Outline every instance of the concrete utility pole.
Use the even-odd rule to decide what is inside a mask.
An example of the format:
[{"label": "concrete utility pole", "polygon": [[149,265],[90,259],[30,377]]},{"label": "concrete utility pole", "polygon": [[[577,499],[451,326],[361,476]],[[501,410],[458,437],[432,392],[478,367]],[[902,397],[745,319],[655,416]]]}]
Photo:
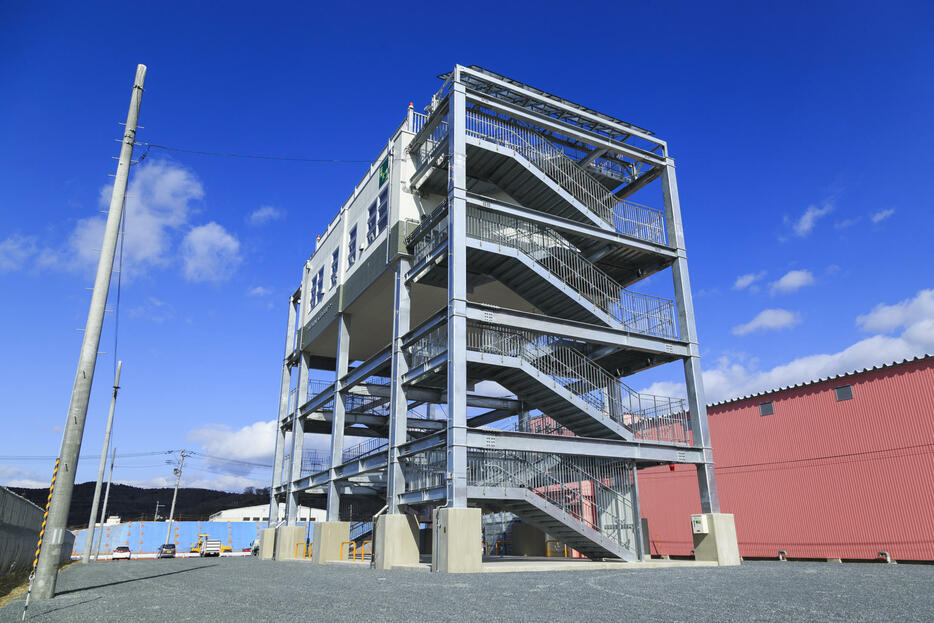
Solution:
[{"label": "concrete utility pole", "polygon": [[103,526],[106,521],[110,487],[112,480],[112,476],[116,452],[116,447],[114,447],[108,475],[107,485],[105,491],[104,500],[101,513],[101,529],[98,533],[94,556],[95,560],[99,560],[99,556],[102,534],[104,529]]},{"label": "concrete utility pole", "polygon": [[175,488],[173,495],[167,526],[165,540],[162,542],[165,544],[170,543],[169,538],[174,515],[175,506],[184,460],[186,454],[184,450],[181,450],[179,466],[173,470],[177,478]]},{"label": "concrete utility pole", "polygon": [[158,501],[157,500],[153,520],[154,522],[158,521],[158,514],[159,508],[162,504]]},{"label": "concrete utility pole", "polygon": [[82,561],[83,565],[88,563],[90,559],[94,535],[96,528],[98,507],[106,463],[106,457],[109,447],[116,402],[122,365],[122,361],[118,361],[116,369],[113,390],[105,432],[104,441],[99,466],[99,471],[95,487]]},{"label": "concrete utility pole", "polygon": [[101,252],[75,379],[63,435],[60,457],[59,485],[53,490],[46,528],[46,538],[42,544],[35,574],[34,594],[37,600],[50,599],[54,594],[62,546],[74,485],[77,463],[83,436],[105,309],[113,268],[113,264],[134,145],[146,67],[140,63],[137,68],[112,195]]}]

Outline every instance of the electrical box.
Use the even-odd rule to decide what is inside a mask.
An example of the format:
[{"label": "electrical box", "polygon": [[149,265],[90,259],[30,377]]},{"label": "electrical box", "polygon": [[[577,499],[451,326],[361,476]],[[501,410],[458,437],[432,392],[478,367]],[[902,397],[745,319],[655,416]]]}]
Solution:
[{"label": "electrical box", "polygon": [[696,514],[691,516],[692,530],[693,534],[709,534],[709,529],[706,515]]}]

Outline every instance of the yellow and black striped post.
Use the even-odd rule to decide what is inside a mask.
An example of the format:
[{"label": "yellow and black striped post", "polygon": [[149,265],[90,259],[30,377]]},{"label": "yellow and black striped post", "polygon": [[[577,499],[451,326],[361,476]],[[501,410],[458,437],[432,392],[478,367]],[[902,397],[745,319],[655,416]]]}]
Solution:
[{"label": "yellow and black striped post", "polygon": [[57,458],[55,463],[52,476],[44,514],[38,537],[38,541],[33,563],[29,577],[29,585],[23,611],[22,620],[25,620],[26,614],[28,607],[37,565],[42,544],[47,520],[48,520],[49,509],[60,463],[61,458]]}]

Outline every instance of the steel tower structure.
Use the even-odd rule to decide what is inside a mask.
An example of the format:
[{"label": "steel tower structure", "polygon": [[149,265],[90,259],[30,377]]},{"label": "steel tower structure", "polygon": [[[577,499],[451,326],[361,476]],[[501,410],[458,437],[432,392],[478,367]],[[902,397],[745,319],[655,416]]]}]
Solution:
[{"label": "steel tower structure", "polygon": [[[328,522],[368,521],[373,514],[433,516],[472,545],[467,558],[480,551],[479,522],[451,523],[436,511],[475,508],[508,512],[591,558],[644,559],[638,503],[638,469],[677,462],[696,465],[703,513],[719,512],[674,162],[665,143],[650,132],[479,67],[458,66],[441,77],[444,83],[422,115],[412,109],[316,245],[290,302],[278,421],[270,523],[293,526],[298,503],[314,496],[326,497]],[[654,366],[682,361],[688,400],[640,394],[631,389],[627,377]],[[653,273],[671,269],[673,300],[641,294],[629,289]],[[329,435],[329,452],[304,452],[307,434]],[[434,557],[460,556],[439,540],[436,528]],[[446,561],[440,570],[469,570],[475,564]],[[655,209],[632,202],[657,190]],[[371,438],[345,448],[347,436]],[[278,501],[286,501],[286,517],[277,519]]]}]

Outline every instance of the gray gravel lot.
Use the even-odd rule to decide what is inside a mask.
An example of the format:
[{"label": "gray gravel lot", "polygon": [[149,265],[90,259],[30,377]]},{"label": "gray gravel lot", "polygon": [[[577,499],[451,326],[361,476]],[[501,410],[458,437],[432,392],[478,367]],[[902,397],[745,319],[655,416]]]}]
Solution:
[{"label": "gray gravel lot", "polygon": [[[55,599],[30,604],[28,621],[100,621],[365,621],[622,621],[934,621],[934,566],[911,565],[747,562],[740,567],[445,575],[408,571],[389,572],[291,562],[278,563],[248,558],[145,560],[70,567],[61,573]],[[24,602],[19,598],[0,610],[0,622],[19,622]]]}]

